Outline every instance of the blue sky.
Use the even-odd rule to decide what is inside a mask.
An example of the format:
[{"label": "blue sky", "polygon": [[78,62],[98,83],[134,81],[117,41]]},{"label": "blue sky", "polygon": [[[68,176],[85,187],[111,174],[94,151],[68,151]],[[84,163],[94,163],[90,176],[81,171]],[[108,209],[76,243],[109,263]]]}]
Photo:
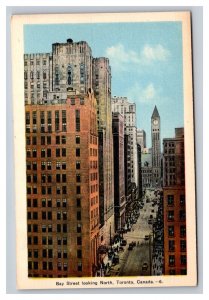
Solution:
[{"label": "blue sky", "polygon": [[137,127],[145,129],[147,136],[147,146],[151,147],[150,131],[151,133],[151,114],[156,104],[161,118],[161,139],[174,136],[174,127],[183,127],[183,85],[182,81],[183,77],[182,66],[182,30],[180,22],[143,22],[143,23],[79,24],[24,25],[24,39],[25,53],[36,53],[51,52],[51,44],[57,42],[65,42],[67,38],[71,38],[76,42],[82,40],[87,41],[92,50],[93,57],[97,57],[104,56],[109,58],[112,70],[112,96],[127,96],[129,100],[136,103],[137,109]]}]

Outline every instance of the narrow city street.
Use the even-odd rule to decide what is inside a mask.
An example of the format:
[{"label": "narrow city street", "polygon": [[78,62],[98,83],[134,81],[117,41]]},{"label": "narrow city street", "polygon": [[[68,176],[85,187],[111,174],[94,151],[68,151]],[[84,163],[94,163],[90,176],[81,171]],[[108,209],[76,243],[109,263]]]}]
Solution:
[{"label": "narrow city street", "polygon": [[[150,275],[150,268],[152,268],[152,248],[153,242],[152,221],[156,218],[157,206],[152,203],[155,198],[154,191],[147,190],[144,196],[143,200],[143,204],[139,211],[140,214],[136,223],[132,225],[131,231],[130,231],[123,235],[123,239],[127,241],[127,244],[124,248],[124,252],[119,254],[120,260],[119,264],[112,267],[112,276],[131,276]],[[134,242],[135,246],[131,249],[129,249],[129,245]]]}]

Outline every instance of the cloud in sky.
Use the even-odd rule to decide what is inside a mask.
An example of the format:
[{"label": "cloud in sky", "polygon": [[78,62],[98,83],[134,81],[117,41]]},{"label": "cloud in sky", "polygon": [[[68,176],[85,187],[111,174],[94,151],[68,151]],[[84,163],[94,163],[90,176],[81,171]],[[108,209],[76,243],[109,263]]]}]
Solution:
[{"label": "cloud in sky", "polygon": [[160,95],[160,90],[155,87],[153,83],[149,83],[145,86],[143,86],[137,83],[135,83],[129,90],[127,93],[128,97],[133,101],[143,103],[148,103],[153,101],[159,99]]},{"label": "cloud in sky", "polygon": [[126,50],[123,44],[117,44],[106,49],[106,56],[110,58],[111,65],[112,65],[120,70],[125,70],[127,65],[130,67],[130,64],[144,65],[148,65],[153,63],[154,62],[167,61],[170,56],[171,55],[169,50],[164,47],[160,44],[155,45],[151,46],[147,44],[138,52],[137,52],[133,50]]}]

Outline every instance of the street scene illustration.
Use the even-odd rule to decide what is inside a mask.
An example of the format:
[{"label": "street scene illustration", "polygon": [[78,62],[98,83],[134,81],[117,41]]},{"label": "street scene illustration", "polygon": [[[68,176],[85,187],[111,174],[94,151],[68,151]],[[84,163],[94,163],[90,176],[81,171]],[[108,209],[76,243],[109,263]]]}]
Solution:
[{"label": "street scene illustration", "polygon": [[24,29],[24,80],[25,132],[27,207],[27,231],[28,277],[56,278],[71,277],[101,277],[187,275],[185,172],[184,159],[184,126],[182,64],[182,41],[181,24],[177,22],[102,24],[26,25]]}]

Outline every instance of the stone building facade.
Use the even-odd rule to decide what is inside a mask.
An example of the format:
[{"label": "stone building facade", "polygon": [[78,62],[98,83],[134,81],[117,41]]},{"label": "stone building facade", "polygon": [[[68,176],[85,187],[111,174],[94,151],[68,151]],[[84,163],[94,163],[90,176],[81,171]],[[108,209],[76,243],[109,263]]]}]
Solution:
[{"label": "stone building facade", "polygon": [[127,134],[131,136],[131,180],[136,186],[138,189],[138,169],[137,142],[137,137],[136,116],[136,104],[128,101],[127,97],[113,97],[112,100],[112,110],[113,112],[117,112],[124,116],[124,124],[125,134]]},{"label": "stone building facade", "polygon": [[125,187],[126,205],[126,212],[125,210],[126,216],[126,221],[132,209],[132,191],[131,172],[131,139],[130,135],[125,134],[124,137],[124,175]]},{"label": "stone building facade", "polygon": [[146,132],[142,129],[137,129],[137,142],[140,146],[141,148],[141,150],[142,152],[145,147],[146,149]]},{"label": "stone building facade", "polygon": [[93,58],[92,64],[93,68],[93,88],[95,92],[95,96],[97,101],[97,118],[99,141],[99,167],[100,189],[100,236],[101,242],[109,240],[109,234],[110,226],[114,227],[114,190],[113,159],[113,147],[112,124],[111,96],[111,69],[107,58],[102,57],[100,58]]}]

